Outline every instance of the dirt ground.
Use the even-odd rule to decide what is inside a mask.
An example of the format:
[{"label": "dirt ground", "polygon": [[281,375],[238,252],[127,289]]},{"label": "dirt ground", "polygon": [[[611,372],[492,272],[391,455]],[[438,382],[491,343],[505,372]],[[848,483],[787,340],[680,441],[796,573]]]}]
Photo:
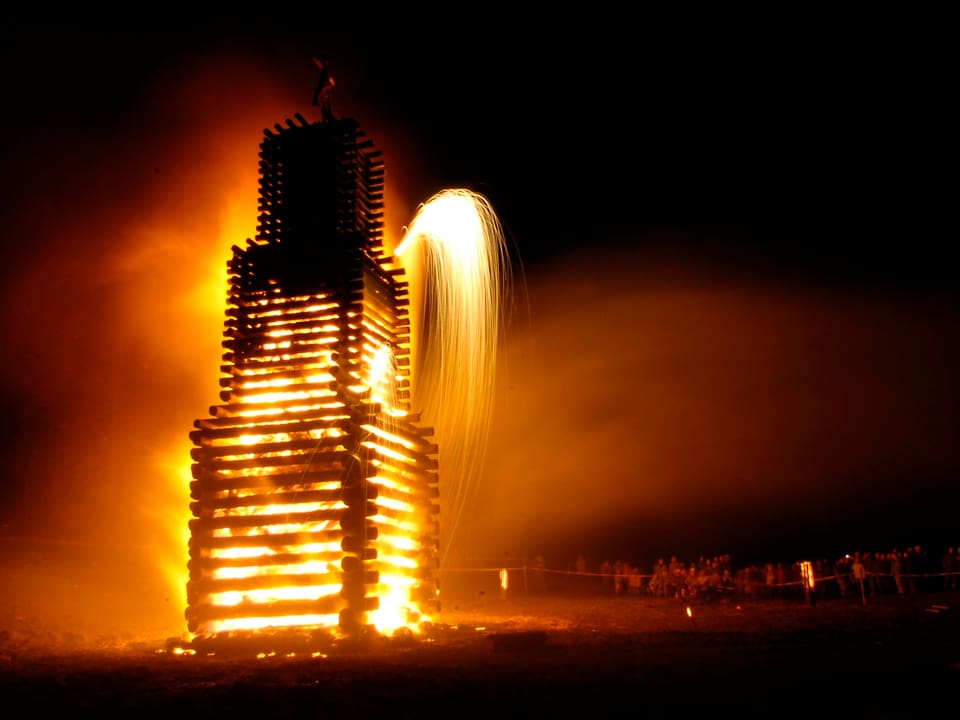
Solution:
[{"label": "dirt ground", "polygon": [[385,713],[392,717],[488,717],[533,712],[541,714],[616,712],[636,716],[654,711],[683,717],[713,713],[743,717],[830,717],[862,713],[869,718],[918,717],[933,713],[955,714],[960,691],[960,591],[870,598],[758,598],[728,597],[685,604],[673,599],[605,594],[593,588],[505,596],[468,586],[450,590],[442,611],[419,635],[369,636],[327,643],[315,657],[303,652],[256,658],[244,648],[237,652],[175,654],[176,638],[131,634],[82,634],[27,618],[8,607],[0,617],[0,688],[5,706],[40,711],[132,711],[142,716],[295,717],[369,717]]}]

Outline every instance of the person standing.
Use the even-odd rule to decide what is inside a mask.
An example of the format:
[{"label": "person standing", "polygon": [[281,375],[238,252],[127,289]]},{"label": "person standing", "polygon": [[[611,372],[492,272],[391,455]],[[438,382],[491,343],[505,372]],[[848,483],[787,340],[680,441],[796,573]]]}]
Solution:
[{"label": "person standing", "polygon": [[958,572],[957,559],[957,553],[955,547],[949,547],[944,553],[942,557],[942,571],[944,575],[943,590],[956,590],[958,585],[957,572]]},{"label": "person standing", "polygon": [[858,585],[863,605],[867,605],[866,594],[866,569],[860,552],[858,550],[854,555],[851,566],[851,576],[855,584]]},{"label": "person standing", "polygon": [[903,565],[903,559],[899,550],[894,548],[890,556],[890,571],[894,581],[897,593],[902,595],[906,593],[902,577]]},{"label": "person standing", "polygon": [[905,589],[908,594],[913,594],[917,592],[917,580],[916,575],[918,564],[918,559],[914,552],[914,548],[908,545],[901,555],[901,566]]},{"label": "person standing", "polygon": [[320,76],[313,95],[312,104],[315,106],[320,106],[322,115],[325,120],[329,120],[333,117],[331,108],[330,95],[335,86],[335,82],[330,70],[329,63],[326,57],[321,57],[315,56],[312,58],[315,65],[320,72]]}]

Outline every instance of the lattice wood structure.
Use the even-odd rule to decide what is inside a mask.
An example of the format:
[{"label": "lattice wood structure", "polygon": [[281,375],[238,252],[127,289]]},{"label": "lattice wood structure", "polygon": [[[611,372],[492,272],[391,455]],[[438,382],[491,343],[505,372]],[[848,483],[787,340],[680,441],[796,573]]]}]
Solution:
[{"label": "lattice wood structure", "polygon": [[300,115],[265,131],[260,147],[259,219],[256,238],[232,249],[219,406],[194,423],[189,560],[186,619],[190,632],[202,639],[332,628],[348,631],[372,627],[372,613],[399,592],[406,607],[428,613],[438,609],[438,507],[437,448],[409,409],[409,337],[407,284],[382,247],[384,171],[382,157],[354,120],[329,117],[311,124]]}]

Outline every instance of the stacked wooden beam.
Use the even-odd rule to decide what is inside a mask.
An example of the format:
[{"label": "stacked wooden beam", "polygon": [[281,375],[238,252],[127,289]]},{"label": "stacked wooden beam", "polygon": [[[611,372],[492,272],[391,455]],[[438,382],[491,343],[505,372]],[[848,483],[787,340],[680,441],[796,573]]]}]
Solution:
[{"label": "stacked wooden beam", "polygon": [[189,630],[199,637],[329,627],[352,630],[370,626],[383,596],[402,586],[412,605],[429,612],[437,607],[437,449],[409,409],[409,337],[407,284],[382,249],[383,163],[354,120],[329,118],[312,124],[299,117],[264,133],[260,155],[260,199],[257,237],[231,250],[220,399],[191,431],[193,467],[187,621]]}]

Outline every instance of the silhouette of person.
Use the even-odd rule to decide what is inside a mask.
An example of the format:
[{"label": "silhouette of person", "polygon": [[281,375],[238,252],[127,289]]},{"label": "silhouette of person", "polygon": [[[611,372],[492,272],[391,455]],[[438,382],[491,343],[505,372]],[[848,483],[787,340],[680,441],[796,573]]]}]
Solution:
[{"label": "silhouette of person", "polygon": [[320,71],[320,77],[313,96],[312,103],[315,106],[320,106],[323,117],[328,119],[332,117],[332,112],[330,106],[330,95],[335,83],[334,79],[330,71],[329,64],[326,58],[314,56],[312,59],[314,63]]}]

